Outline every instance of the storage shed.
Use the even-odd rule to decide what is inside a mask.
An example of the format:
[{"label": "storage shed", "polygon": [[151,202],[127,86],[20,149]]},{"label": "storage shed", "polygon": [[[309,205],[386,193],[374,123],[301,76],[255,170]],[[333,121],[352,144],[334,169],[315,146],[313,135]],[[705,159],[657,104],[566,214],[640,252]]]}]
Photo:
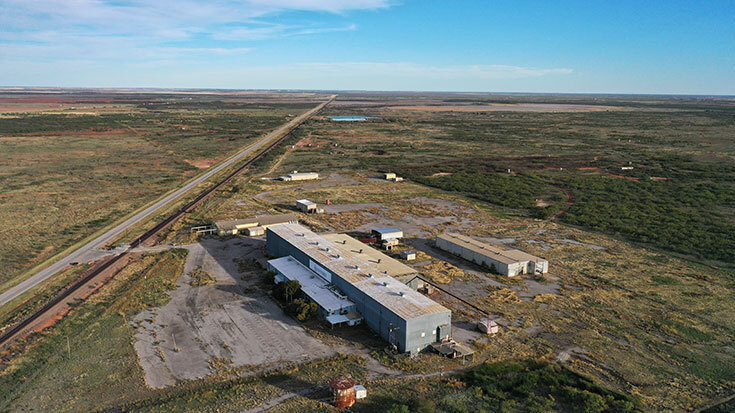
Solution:
[{"label": "storage shed", "polygon": [[257,226],[255,227],[247,228],[247,235],[252,237],[257,236],[261,236],[265,234],[265,228],[261,226]]},{"label": "storage shed", "polygon": [[362,399],[367,397],[367,391],[365,387],[361,385],[357,385],[355,386],[356,394],[356,399]]},{"label": "storage shed", "polygon": [[296,201],[296,206],[299,211],[306,213],[317,213],[318,209],[318,208],[317,204],[311,201],[304,199]]},{"label": "storage shed", "polygon": [[403,233],[401,229],[394,227],[386,227],[382,228],[377,228],[372,230],[372,235],[380,242],[382,242],[391,239],[399,239],[403,237]]},{"label": "storage shed", "polygon": [[402,258],[407,261],[411,261],[416,259],[416,253],[413,251],[409,250],[405,250],[400,253]]},{"label": "storage shed", "polygon": [[396,174],[394,173],[384,173],[383,176],[383,178],[387,180],[392,180],[390,179],[396,178]]},{"label": "storage shed", "polygon": [[499,327],[497,323],[493,320],[488,317],[486,317],[479,320],[477,325],[479,330],[489,335],[496,335],[499,331]]},{"label": "storage shed", "polygon": [[519,250],[506,250],[497,246],[491,245],[457,233],[446,233],[437,237],[436,242],[437,247],[475,263],[496,271],[497,273],[511,277],[521,274],[543,274],[548,272],[548,261]]}]

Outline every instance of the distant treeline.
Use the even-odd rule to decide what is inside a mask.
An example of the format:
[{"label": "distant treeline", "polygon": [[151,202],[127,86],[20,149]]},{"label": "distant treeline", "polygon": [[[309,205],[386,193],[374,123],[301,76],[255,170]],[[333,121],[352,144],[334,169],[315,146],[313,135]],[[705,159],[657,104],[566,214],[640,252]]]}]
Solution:
[{"label": "distant treeline", "polygon": [[[524,172],[514,175],[489,171],[469,159],[464,164],[453,161],[450,165],[420,165],[404,169],[403,173],[417,182],[449,191],[456,192],[501,206],[528,211],[529,216],[547,218],[559,210],[563,203],[560,192],[553,193],[554,188],[566,188],[574,196],[574,205],[559,218],[564,222],[654,245],[672,251],[700,258],[735,263],[735,222],[732,215],[735,210],[735,169],[732,165],[704,164],[682,156],[668,156],[651,159],[651,166],[634,169],[630,174],[639,181],[603,175],[581,176],[562,176]],[[432,176],[431,171],[459,171],[443,176]],[[537,197],[553,204],[546,207],[536,206]],[[651,173],[671,180],[651,180]]]},{"label": "distant treeline", "polygon": [[17,117],[0,118],[0,134],[8,134],[31,133],[61,131],[100,131],[112,129],[116,120],[127,119],[129,115],[110,115],[106,116],[63,114],[49,114],[45,115],[24,115]]},{"label": "distant treeline", "polygon": [[486,172],[460,172],[447,176],[419,177],[413,178],[418,182],[450,191],[460,192],[468,196],[510,208],[527,210],[533,216],[540,218],[547,218],[559,209],[559,205],[544,207],[536,206],[536,199],[541,197],[543,193],[548,192],[549,186],[543,179],[531,174],[522,174],[514,175]]},{"label": "distant treeline", "polygon": [[564,186],[575,195],[575,203],[560,219],[565,222],[587,227],[603,232],[627,236],[636,241],[649,243],[677,252],[707,259],[735,262],[735,225],[718,211],[735,207],[735,192],[732,185],[703,183],[699,184],[683,184],[672,182],[633,181],[625,179],[598,177],[580,177],[565,179]]}]

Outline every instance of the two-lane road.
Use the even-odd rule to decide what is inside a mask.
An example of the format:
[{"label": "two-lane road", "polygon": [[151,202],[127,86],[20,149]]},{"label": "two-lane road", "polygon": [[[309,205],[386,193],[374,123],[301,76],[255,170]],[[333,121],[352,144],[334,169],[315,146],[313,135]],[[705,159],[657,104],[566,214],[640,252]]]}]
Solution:
[{"label": "two-lane road", "polygon": [[95,256],[94,252],[114,240],[129,228],[154,214],[158,210],[168,205],[211,177],[267,144],[279,136],[315,114],[334,99],[336,95],[325,102],[295,118],[215,167],[173,192],[167,195],[113,228],[11,288],[0,295],[0,306],[2,306],[51,277],[74,262],[84,262]]}]

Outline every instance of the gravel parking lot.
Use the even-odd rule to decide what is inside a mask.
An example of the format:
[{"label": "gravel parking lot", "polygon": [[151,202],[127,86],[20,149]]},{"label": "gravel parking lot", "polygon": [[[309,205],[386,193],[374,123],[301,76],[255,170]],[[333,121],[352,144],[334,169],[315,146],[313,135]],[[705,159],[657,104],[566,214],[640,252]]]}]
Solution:
[{"label": "gravel parking lot", "polygon": [[[135,346],[149,386],[155,388],[170,386],[180,381],[208,376],[218,365],[245,366],[249,365],[274,366],[285,361],[300,361],[335,355],[334,351],[311,336],[293,319],[284,313],[259,285],[260,270],[244,268],[234,260],[263,259],[263,240],[245,238],[235,238],[228,240],[205,240],[200,243],[184,246],[190,251],[183,273],[178,282],[178,288],[172,292],[171,302],[162,307],[144,311],[131,322],[136,327]],[[198,269],[205,272],[216,280],[215,284],[198,287],[190,286],[192,272]]]}]

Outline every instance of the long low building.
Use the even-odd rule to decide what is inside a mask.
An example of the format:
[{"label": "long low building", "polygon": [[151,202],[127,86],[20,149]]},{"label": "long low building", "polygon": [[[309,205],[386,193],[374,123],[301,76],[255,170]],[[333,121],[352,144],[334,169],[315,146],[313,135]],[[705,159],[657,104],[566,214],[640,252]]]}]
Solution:
[{"label": "long low building", "polygon": [[437,237],[436,242],[437,247],[475,263],[493,269],[500,274],[511,277],[522,274],[543,274],[548,272],[548,261],[519,250],[506,250],[457,233],[445,233]]},{"label": "long low building", "polygon": [[[249,235],[262,235],[265,228],[274,225],[288,223],[298,223],[298,217],[294,214],[279,214],[275,215],[264,215],[241,219],[234,219],[215,221],[214,226],[219,236],[234,235],[245,233]],[[261,227],[252,233],[247,230],[252,228]]]},{"label": "long low building", "polygon": [[392,277],[388,274],[397,271],[409,271],[382,258],[387,257],[365,245],[359,247],[345,238],[333,235],[321,236],[298,224],[286,224],[267,228],[267,247],[269,254],[275,257],[292,257],[336,288],[356,305],[366,324],[402,352],[415,355],[433,343],[451,338],[451,311]]},{"label": "long low building", "polygon": [[295,171],[287,175],[277,178],[283,181],[295,181],[310,180],[314,180],[319,179],[319,174],[315,172],[299,172]]}]

